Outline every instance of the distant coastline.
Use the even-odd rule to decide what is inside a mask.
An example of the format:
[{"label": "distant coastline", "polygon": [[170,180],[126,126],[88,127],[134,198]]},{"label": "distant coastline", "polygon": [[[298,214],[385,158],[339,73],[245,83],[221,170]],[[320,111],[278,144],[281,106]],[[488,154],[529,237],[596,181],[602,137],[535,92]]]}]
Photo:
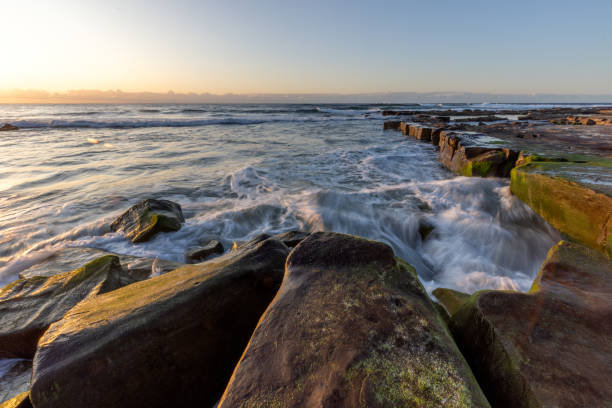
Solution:
[{"label": "distant coastline", "polygon": [[51,104],[64,103],[70,104],[85,103],[105,104],[112,103],[293,103],[297,104],[302,103],[353,103],[360,104],[364,103],[389,104],[424,103],[521,103],[529,104],[542,103],[574,103],[607,104],[612,103],[612,94],[580,94],[518,93],[514,94],[502,93],[438,92],[386,92],[364,93],[261,93],[241,94],[181,93],[170,91],[165,93],[153,92],[126,92],[119,90],[71,90],[63,92],[50,92],[42,90],[0,90],[0,103],[7,104],[47,103]]}]

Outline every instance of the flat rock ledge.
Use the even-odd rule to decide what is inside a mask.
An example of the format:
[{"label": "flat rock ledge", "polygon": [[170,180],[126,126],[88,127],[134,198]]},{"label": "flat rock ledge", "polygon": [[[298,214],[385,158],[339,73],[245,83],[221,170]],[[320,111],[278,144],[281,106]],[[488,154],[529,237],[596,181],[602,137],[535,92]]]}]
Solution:
[{"label": "flat rock ledge", "polygon": [[390,247],[385,244],[343,234],[329,233],[313,233],[296,246],[287,259],[285,277],[277,295],[261,319],[233,375],[220,403],[220,408],[237,407],[395,407],[405,406],[488,407],[489,405],[444,324],[417,278],[413,267],[394,257]]},{"label": "flat rock ledge", "polygon": [[111,231],[120,231],[124,232],[125,236],[134,243],[143,242],[152,238],[156,233],[167,231],[176,231],[180,229],[182,224],[185,220],[180,205],[171,201],[165,200],[145,199],[132,207],[110,224]]},{"label": "flat rock ledge", "polygon": [[451,328],[455,339],[469,362],[492,405],[496,407],[607,407],[612,399],[612,389],[609,382],[612,377],[612,275],[612,262],[595,250],[570,242],[562,241],[550,251],[529,293],[501,291],[483,291],[475,293],[451,318]]}]

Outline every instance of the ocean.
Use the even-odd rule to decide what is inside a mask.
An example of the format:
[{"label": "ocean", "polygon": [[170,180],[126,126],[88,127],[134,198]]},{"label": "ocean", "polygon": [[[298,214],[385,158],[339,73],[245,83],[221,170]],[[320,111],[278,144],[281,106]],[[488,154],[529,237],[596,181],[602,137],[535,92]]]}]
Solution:
[{"label": "ocean", "polygon": [[[7,122],[21,127],[17,132],[0,132],[0,284],[5,285],[18,278],[19,273],[66,247],[93,247],[124,254],[183,262],[186,248],[203,239],[218,239],[228,249],[234,241],[243,241],[262,233],[273,234],[295,229],[310,231],[328,230],[359,235],[388,243],[398,256],[413,264],[427,290],[445,286],[470,293],[481,288],[528,290],[546,253],[560,239],[559,234],[509,192],[508,180],[457,177],[438,163],[436,147],[383,129],[382,109],[532,109],[539,106],[506,104],[386,105],[315,105],[293,104],[223,105],[0,105],[0,125]],[[110,222],[132,205],[145,198],[162,198],[180,203],[187,220],[180,231],[158,235],[149,242],[133,244],[109,229]],[[434,229],[424,240],[419,232],[424,225]]]}]

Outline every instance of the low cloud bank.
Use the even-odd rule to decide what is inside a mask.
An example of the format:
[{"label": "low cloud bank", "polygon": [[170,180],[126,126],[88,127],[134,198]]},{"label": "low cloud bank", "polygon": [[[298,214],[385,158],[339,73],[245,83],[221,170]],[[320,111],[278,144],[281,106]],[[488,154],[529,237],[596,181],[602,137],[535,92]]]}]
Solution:
[{"label": "low cloud bank", "polygon": [[587,94],[511,94],[448,92],[433,92],[429,93],[403,92],[340,94],[331,93],[327,94],[227,94],[219,95],[207,93],[177,93],[170,91],[166,93],[142,92],[124,92],[120,90],[72,90],[60,93],[37,90],[11,90],[9,91],[0,91],[0,103],[390,103],[481,103],[612,103],[612,94],[591,95]]}]

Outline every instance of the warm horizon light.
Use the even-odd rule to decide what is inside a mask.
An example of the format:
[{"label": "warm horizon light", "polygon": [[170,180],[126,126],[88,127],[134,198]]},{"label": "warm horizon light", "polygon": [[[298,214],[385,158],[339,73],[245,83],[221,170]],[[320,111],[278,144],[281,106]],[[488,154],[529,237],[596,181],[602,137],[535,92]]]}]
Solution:
[{"label": "warm horizon light", "polygon": [[494,5],[488,2],[425,2],[389,1],[385,3],[325,1],[303,3],[275,1],[200,2],[196,1],[100,1],[83,2],[74,0],[42,1],[2,1],[3,21],[0,30],[3,40],[3,62],[0,66],[0,91],[35,90],[58,92],[75,89],[121,90],[125,92],[230,93],[338,93],[411,92],[461,92],[523,94],[542,93],[612,95],[612,52],[612,30],[608,20],[612,7],[609,2],[595,1],[579,6],[566,1],[518,2]]}]

